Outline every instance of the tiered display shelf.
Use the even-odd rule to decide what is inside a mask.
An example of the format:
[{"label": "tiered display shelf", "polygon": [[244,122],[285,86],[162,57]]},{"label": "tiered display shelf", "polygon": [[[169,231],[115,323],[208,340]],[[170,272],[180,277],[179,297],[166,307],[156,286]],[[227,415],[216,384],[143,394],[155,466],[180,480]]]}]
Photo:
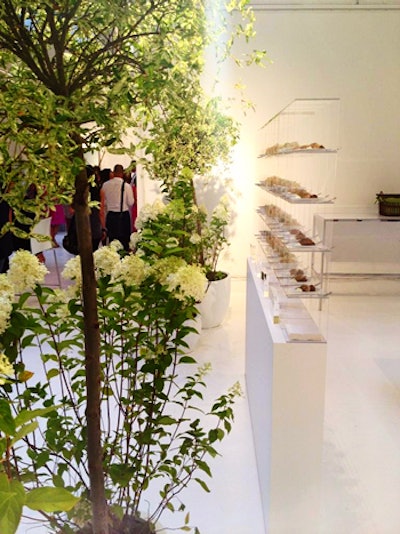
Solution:
[{"label": "tiered display shelf", "polygon": [[295,100],[265,124],[262,130],[264,141],[259,157],[263,178],[257,183],[259,196],[257,239],[248,263],[246,319],[246,381],[267,534],[294,532],[298,534],[317,534],[320,530],[318,525],[324,410],[326,355],[326,342],[318,319],[324,314],[312,309],[315,303],[321,310],[322,302],[329,294],[323,274],[330,248],[313,233],[314,212],[335,201],[329,186],[333,184],[336,168],[338,99],[316,100]]},{"label": "tiered display shelf", "polygon": [[[283,279],[282,287],[286,295],[291,297],[300,295],[305,299],[325,299],[329,293],[325,273],[327,269],[329,248],[314,233],[313,219],[316,212],[333,203],[335,199],[329,188],[334,184],[336,165],[339,99],[300,99],[293,102],[282,110],[262,127],[263,146],[258,157],[263,160],[262,167],[264,178],[256,183],[262,193],[260,200],[268,203],[259,205],[257,211],[262,222],[256,235],[260,251],[264,256],[267,269],[272,269],[279,281]],[[289,275],[291,283],[287,283],[286,270],[283,278],[278,271],[284,262],[290,264]]]}]

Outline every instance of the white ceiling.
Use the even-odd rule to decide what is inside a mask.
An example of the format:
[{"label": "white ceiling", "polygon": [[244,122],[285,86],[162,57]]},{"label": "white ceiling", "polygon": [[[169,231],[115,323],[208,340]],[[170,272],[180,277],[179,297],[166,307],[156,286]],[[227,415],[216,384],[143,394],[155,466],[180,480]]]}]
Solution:
[{"label": "white ceiling", "polygon": [[400,0],[250,0],[250,5],[255,8],[255,10],[264,8],[267,9],[349,9],[396,9],[400,8]]}]

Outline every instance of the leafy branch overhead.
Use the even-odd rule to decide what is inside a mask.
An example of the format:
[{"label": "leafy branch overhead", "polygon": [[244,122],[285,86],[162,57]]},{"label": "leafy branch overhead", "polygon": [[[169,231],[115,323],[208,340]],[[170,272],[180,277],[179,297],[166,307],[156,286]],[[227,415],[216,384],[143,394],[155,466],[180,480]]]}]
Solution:
[{"label": "leafy branch overhead", "polygon": [[[236,25],[237,31],[247,37],[252,20],[251,12],[242,0],[230,2],[227,7],[199,0],[117,0],[109,1],[69,0],[30,2],[19,0],[4,0],[0,7],[0,152],[3,188],[13,183],[12,192],[8,191],[6,196],[15,206],[21,200],[25,183],[19,188],[21,172],[42,190],[46,182],[47,197],[70,197],[74,189],[74,179],[82,162],[72,157],[81,141],[86,151],[108,146],[121,146],[121,139],[128,128],[141,131],[152,118],[150,112],[166,101],[173,101],[177,94],[181,104],[192,99],[198,88],[198,80],[204,66],[203,49],[230,26],[228,21],[235,9],[240,9],[249,20],[247,26]],[[233,44],[227,39],[219,53],[222,58]],[[38,219],[42,197],[38,194],[34,210]]]}]

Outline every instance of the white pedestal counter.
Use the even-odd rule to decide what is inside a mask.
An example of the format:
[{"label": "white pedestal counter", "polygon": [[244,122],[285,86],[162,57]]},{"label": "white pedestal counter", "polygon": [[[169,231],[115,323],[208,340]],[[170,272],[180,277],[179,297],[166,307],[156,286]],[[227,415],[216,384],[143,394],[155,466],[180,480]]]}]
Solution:
[{"label": "white pedestal counter", "polygon": [[247,394],[251,416],[260,487],[267,534],[312,534],[318,532],[320,506],[320,489],[326,365],[326,342],[289,342],[281,326],[273,323],[270,300],[264,297],[262,283],[257,276],[252,260],[248,264],[246,322],[246,378]]}]

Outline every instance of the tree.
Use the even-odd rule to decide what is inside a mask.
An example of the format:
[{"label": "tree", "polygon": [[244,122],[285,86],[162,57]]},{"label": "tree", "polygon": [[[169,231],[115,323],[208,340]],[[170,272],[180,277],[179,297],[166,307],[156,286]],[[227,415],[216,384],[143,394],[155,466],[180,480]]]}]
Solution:
[{"label": "tree", "polygon": [[[196,89],[203,64],[202,49],[211,39],[207,30],[207,11],[214,9],[203,0],[3,0],[0,9],[0,121],[1,197],[8,201],[20,223],[33,224],[56,203],[69,203],[73,197],[82,269],[87,397],[88,455],[93,513],[93,532],[108,534],[107,513],[101,464],[100,409],[99,325],[96,301],[96,288],[89,221],[88,190],[89,186],[85,168],[85,153],[90,150],[121,146],[121,138],[128,128],[145,129],[150,116],[149,111],[166,99],[185,93],[184,87]],[[226,14],[238,9],[249,15],[246,0],[233,0],[217,6],[220,16],[215,31],[223,31]],[[25,192],[31,183],[36,187],[36,198],[25,200]],[[242,31],[247,36],[251,33],[246,26]]]}]

